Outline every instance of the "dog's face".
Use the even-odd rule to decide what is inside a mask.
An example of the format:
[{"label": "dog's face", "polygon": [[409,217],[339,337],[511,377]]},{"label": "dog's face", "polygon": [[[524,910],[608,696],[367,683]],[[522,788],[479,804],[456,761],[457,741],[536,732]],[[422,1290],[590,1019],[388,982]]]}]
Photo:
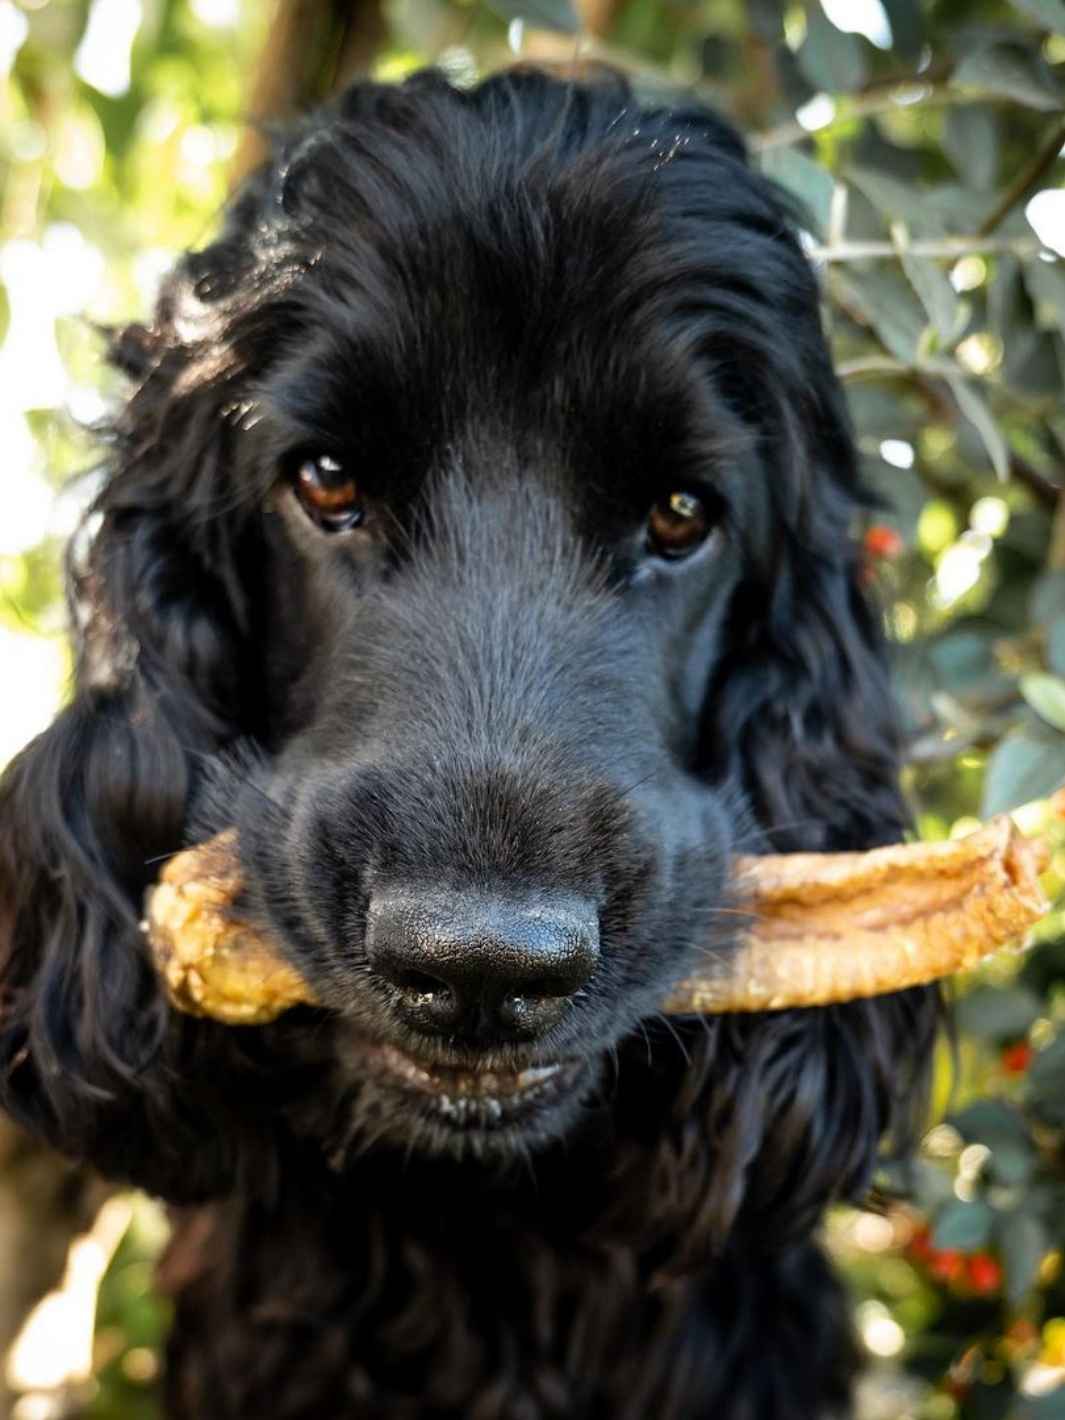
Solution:
[{"label": "dog's face", "polygon": [[627,264],[554,292],[541,289],[554,265],[613,216],[584,208],[579,231],[560,223],[539,263],[513,256],[487,216],[483,244],[438,251],[436,226],[400,234],[385,256],[409,281],[380,293],[390,317],[384,329],[362,316],[359,263],[346,254],[329,283],[343,315],[300,342],[258,390],[247,460],[277,472],[264,506],[271,618],[286,665],[272,686],[274,745],[251,784],[224,799],[239,828],[253,900],[324,1004],[350,1025],[351,1069],[363,1079],[359,1108],[391,1136],[433,1148],[498,1151],[552,1137],[574,1120],[609,1051],[655,1008],[696,952],[727,938],[726,873],[740,795],[699,775],[700,712],[751,528],[745,501],[760,472],[752,442],[713,393],[695,352],[671,349],[649,291],[634,312]]},{"label": "dog's face", "polygon": [[[233,205],[221,239],[177,268],[150,327],[119,336],[114,356],[139,382],[116,427],[117,464],[97,506],[103,521],[77,584],[84,613],[79,699],[7,780],[8,820],[31,823],[53,779],[79,806],[6,841],[7,982],[25,1005],[8,1017],[9,1101],[56,1134],[96,1135],[111,1106],[78,1118],[57,1078],[79,1099],[109,1097],[187,1121],[169,1080],[211,1077],[206,1111],[240,1089],[248,1052],[281,1073],[309,1040],[329,1060],[323,1136],[463,1157],[512,1157],[579,1130],[626,1088],[662,1093],[641,1129],[671,1136],[673,1167],[696,1177],[716,1148],[743,1175],[781,1117],[774,1189],[814,1149],[825,1153],[825,1189],[862,1172],[888,1109],[866,1078],[854,1116],[861,1157],[827,1159],[836,1133],[814,1129],[814,1070],[829,1096],[867,1066],[827,1058],[824,1016],[739,1027],[682,1026],[668,1088],[626,1062],[668,988],[705,953],[733,947],[728,864],[737,847],[862,847],[896,836],[901,822],[893,728],[876,630],[859,590],[851,524],[859,499],[851,440],[819,327],[816,288],[776,190],[748,169],[735,134],[706,112],[641,109],[621,82],[577,86],[531,74],[498,78],[465,95],[430,77],[394,91],[364,86],[288,140]],[[324,1007],[264,1032],[243,1055],[223,1028],[172,1019],[136,947],[135,915],[154,855],[233,824],[239,829],[249,911],[274,933]],[[141,1057],[161,1048],[170,1072],[152,1084]],[[719,1212],[735,1214],[743,1188],[728,1182]],[[47,885],[60,878],[71,891],[57,913]],[[736,1061],[752,1059],[741,1107]]]}]

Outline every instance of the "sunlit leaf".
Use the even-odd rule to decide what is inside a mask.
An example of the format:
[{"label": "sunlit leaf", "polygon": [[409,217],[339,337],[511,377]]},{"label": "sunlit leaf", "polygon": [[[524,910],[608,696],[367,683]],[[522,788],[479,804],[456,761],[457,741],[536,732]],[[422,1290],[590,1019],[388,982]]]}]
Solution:
[{"label": "sunlit leaf", "polygon": [[1042,673],[1034,673],[1020,677],[1020,689],[1025,699],[1041,718],[1054,728],[1065,733],[1065,682],[1056,676]]}]

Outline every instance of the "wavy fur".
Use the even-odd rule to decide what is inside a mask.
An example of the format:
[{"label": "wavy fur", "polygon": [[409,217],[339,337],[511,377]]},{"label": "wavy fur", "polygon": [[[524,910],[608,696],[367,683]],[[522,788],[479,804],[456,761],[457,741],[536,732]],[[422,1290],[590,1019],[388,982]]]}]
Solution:
[{"label": "wavy fur", "polygon": [[[852,524],[863,503],[850,431],[819,326],[816,290],[781,195],[749,168],[735,133],[707,111],[642,107],[617,76],[581,84],[521,70],[460,93],[429,73],[395,89],[363,84],[276,141],[274,156],[231,205],[221,237],[177,266],[148,325],[115,333],[111,355],[133,386],[109,433],[107,478],[72,552],[69,585],[79,654],[73,700],[0,781],[0,1101],[56,1147],[186,1206],[163,1274],[178,1303],[168,1375],[169,1414],[218,1420],[397,1417],[799,1420],[846,1415],[855,1356],[840,1290],[810,1239],[830,1201],[864,1194],[885,1132],[901,1147],[920,1109],[937,1010],[932,990],[834,1008],[667,1024],[653,1010],[663,988],[706,949],[732,950],[726,864],[739,848],[863,848],[898,838],[906,822],[883,647],[859,585]],[[583,997],[539,1049],[583,1063],[585,1086],[528,1126],[476,1139],[390,1095],[368,1064],[365,1041],[416,1048],[364,951],[367,902],[382,883],[413,878],[452,885],[529,883],[599,894],[603,963]],[[242,1031],[177,1016],[164,1002],[137,930],[142,896],[163,856],[232,821],[241,827],[250,901],[318,988],[327,1008]],[[378,511],[374,537],[342,557],[301,520],[283,479],[294,449],[343,448]],[[647,507],[673,486],[712,487],[724,511],[720,546],[670,570],[649,568],[637,532]],[[529,1054],[507,1044],[491,1058],[521,1066]]]}]

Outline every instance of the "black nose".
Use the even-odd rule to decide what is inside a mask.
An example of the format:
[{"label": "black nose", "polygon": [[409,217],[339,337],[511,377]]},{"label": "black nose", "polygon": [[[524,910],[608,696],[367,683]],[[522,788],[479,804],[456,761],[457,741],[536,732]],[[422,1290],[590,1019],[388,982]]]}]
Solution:
[{"label": "black nose", "polygon": [[456,1034],[479,1039],[529,1040],[539,1035],[560,1019],[574,996],[592,975],[599,957],[598,918],[594,905],[584,898],[546,893],[510,898],[474,892],[396,888],[373,895],[367,921],[367,949],[371,967],[396,988],[396,1006],[409,1025],[430,1034]]}]

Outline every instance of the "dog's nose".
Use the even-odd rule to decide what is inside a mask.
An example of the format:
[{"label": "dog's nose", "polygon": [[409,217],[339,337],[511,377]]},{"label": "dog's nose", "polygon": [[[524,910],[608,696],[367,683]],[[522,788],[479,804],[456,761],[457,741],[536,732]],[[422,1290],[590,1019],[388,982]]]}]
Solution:
[{"label": "dog's nose", "polygon": [[367,920],[367,951],[372,969],[396,988],[396,1006],[409,1025],[430,1034],[458,1034],[477,1039],[529,1040],[555,1025],[593,973],[599,957],[598,915],[593,903],[580,897],[545,893],[516,898],[477,893],[395,888],[372,896]]}]

